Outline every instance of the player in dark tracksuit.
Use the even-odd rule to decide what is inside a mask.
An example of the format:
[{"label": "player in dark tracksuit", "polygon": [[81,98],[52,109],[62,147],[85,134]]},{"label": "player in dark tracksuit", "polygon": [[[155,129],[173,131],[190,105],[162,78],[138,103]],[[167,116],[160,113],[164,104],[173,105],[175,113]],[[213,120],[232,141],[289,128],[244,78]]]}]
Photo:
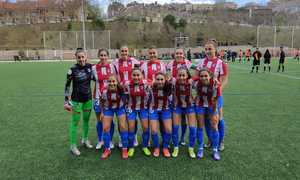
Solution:
[{"label": "player in dark tracksuit", "polygon": [[[72,66],[69,70],[67,74],[67,78],[65,86],[65,98],[64,109],[68,111],[72,112],[72,117],[70,127],[70,143],[71,145],[70,150],[74,155],[79,156],[81,152],[77,148],[77,138],[76,140],[77,133],[77,129],[81,116],[81,112],[83,116],[83,122],[82,144],[88,148],[93,148],[89,140],[88,141],[89,121],[90,115],[92,107],[92,95],[90,85],[93,78],[92,73],[92,65],[86,62],[87,60],[85,51],[81,49],[77,49],[75,54],[77,63]],[[72,94],[70,88],[72,82]]]},{"label": "player in dark tracksuit", "polygon": [[255,66],[256,68],[256,74],[258,71],[258,67],[260,64],[260,58],[262,57],[262,53],[260,52],[258,48],[255,49],[257,50],[253,53],[254,61],[253,59],[253,64],[252,68],[251,73],[253,73]]},{"label": "player in dark tracksuit", "polygon": [[280,55],[279,64],[277,72],[281,71],[280,70],[280,67],[282,67],[282,72],[284,72],[284,66],[285,56],[285,52],[283,51],[283,47],[280,47]]},{"label": "player in dark tracksuit", "polygon": [[266,66],[268,66],[268,69],[270,73],[271,68],[270,63],[271,57],[271,55],[268,48],[265,52],[264,57],[264,73],[266,70]]}]

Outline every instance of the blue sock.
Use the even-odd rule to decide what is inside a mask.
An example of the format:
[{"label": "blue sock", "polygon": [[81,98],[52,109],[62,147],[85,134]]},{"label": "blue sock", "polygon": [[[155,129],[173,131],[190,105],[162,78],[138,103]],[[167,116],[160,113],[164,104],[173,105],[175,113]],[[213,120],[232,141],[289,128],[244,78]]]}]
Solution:
[{"label": "blue sock", "polygon": [[219,131],[214,129],[211,129],[211,135],[212,145],[213,151],[218,151],[219,139]]},{"label": "blue sock", "polygon": [[133,147],[134,143],[135,132],[128,132],[128,147],[131,148]]},{"label": "blue sock", "polygon": [[157,133],[150,135],[152,136],[153,146],[154,148],[158,148],[159,146],[159,137]]},{"label": "blue sock", "polygon": [[222,120],[221,118],[218,125],[219,135],[219,142],[220,144],[223,140],[225,135],[225,122],[223,117]]},{"label": "blue sock", "polygon": [[165,132],[164,129],[163,123],[160,119],[159,121],[159,127],[162,140],[164,141]]},{"label": "blue sock", "polygon": [[97,121],[96,130],[97,128],[98,141],[102,141],[102,137],[103,129],[102,122],[101,121]]},{"label": "blue sock", "polygon": [[110,132],[104,132],[103,135],[104,146],[107,150],[108,149],[110,148],[110,140],[111,142]]},{"label": "blue sock", "polygon": [[142,137],[142,143],[143,147],[148,147],[148,145],[150,137],[150,132],[151,131],[147,130],[143,132]]},{"label": "blue sock", "polygon": [[211,141],[211,127],[210,120],[207,118],[205,118],[205,128],[208,139]]},{"label": "blue sock", "polygon": [[187,131],[186,117],[185,115],[182,115],[181,126],[181,137],[180,141],[184,141],[185,137],[186,129]]},{"label": "blue sock", "polygon": [[128,146],[128,132],[126,131],[122,132],[120,132],[121,139],[122,143],[122,146],[123,148],[127,148]]},{"label": "blue sock", "polygon": [[198,145],[198,149],[203,149],[203,128],[197,128],[197,135]]},{"label": "blue sock", "polygon": [[110,131],[111,141],[113,138],[115,126],[115,124],[112,120],[111,125]]},{"label": "blue sock", "polygon": [[172,138],[174,147],[178,147],[179,141],[178,137],[179,138],[178,132],[179,126],[177,125],[173,125],[172,134]]},{"label": "blue sock", "polygon": [[196,127],[189,127],[189,147],[194,147],[196,138]]},{"label": "blue sock", "polygon": [[169,133],[165,132],[164,135],[163,139],[164,137],[163,144],[163,148],[168,148],[169,142],[170,144],[171,136],[172,136],[171,133]]}]

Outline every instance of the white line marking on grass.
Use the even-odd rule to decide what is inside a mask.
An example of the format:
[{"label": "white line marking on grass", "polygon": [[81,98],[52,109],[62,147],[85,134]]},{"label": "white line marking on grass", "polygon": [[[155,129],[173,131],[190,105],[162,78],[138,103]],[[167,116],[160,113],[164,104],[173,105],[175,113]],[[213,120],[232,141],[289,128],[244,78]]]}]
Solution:
[{"label": "white line marking on grass", "polygon": [[[58,62],[56,63],[65,62],[76,62],[75,58],[74,60],[61,60],[63,61],[59,60],[31,60],[15,61],[1,61],[0,59],[0,63],[38,63],[53,62]],[[87,60],[89,61],[96,62],[100,60],[98,60]]]},{"label": "white line marking on grass", "polygon": [[[268,72],[266,72],[266,74],[269,73],[269,74],[278,76],[285,77],[291,79],[293,79],[300,80],[300,77],[294,76],[284,74],[269,72],[271,73]],[[232,67],[236,69],[246,70],[250,70],[249,69],[233,66],[231,65],[230,67]]]}]

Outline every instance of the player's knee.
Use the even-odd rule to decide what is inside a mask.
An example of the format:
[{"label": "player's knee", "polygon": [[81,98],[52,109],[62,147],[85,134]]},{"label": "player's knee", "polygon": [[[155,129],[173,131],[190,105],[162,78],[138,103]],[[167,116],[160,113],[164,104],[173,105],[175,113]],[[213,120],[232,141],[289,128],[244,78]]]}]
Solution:
[{"label": "player's knee", "polygon": [[157,134],[157,129],[151,129],[151,134]]},{"label": "player's knee", "polygon": [[121,123],[119,127],[121,131],[127,131],[128,129],[126,125],[126,124]]},{"label": "player's knee", "polygon": [[103,131],[105,132],[109,132],[110,130],[110,126],[109,125],[105,125],[104,127],[103,125]]},{"label": "player's knee", "polygon": [[168,133],[172,133],[172,129],[171,126],[169,127],[165,127],[165,132]]}]

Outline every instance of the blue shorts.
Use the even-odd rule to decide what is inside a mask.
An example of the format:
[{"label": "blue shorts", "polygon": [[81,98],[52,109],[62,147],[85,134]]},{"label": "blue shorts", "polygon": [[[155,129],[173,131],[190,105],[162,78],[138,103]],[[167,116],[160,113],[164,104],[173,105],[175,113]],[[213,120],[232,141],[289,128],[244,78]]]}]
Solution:
[{"label": "blue shorts", "polygon": [[205,114],[214,115],[218,115],[219,111],[218,113],[218,108],[217,111],[214,112],[212,107],[206,107],[196,106],[195,109],[196,114],[199,115],[207,115]]},{"label": "blue shorts", "polygon": [[223,107],[223,98],[221,95],[218,99],[217,106],[218,110]]},{"label": "blue shorts", "polygon": [[124,107],[119,107],[121,108],[113,108],[115,109],[109,108],[105,108],[103,111],[104,116],[114,116],[115,113],[117,117],[118,115],[118,117],[124,114],[126,114],[125,109]]},{"label": "blue shorts", "polygon": [[177,106],[178,107],[174,107],[173,112],[175,112],[177,114],[188,114],[195,113],[194,106],[189,106],[185,108],[184,108]]},{"label": "blue shorts", "polygon": [[93,100],[93,107],[94,111],[96,114],[100,114],[101,113],[101,109],[99,101]]},{"label": "blue shorts", "polygon": [[149,111],[149,119],[152,120],[162,120],[162,121],[166,120],[171,119],[172,115],[171,116],[172,111],[169,109],[165,110],[157,110]]},{"label": "blue shorts", "polygon": [[148,120],[148,116],[149,114],[148,109],[143,109],[139,110],[133,110],[127,111],[127,119],[130,121],[134,121],[138,118],[136,117],[139,116],[140,120],[146,120],[144,119]]}]

